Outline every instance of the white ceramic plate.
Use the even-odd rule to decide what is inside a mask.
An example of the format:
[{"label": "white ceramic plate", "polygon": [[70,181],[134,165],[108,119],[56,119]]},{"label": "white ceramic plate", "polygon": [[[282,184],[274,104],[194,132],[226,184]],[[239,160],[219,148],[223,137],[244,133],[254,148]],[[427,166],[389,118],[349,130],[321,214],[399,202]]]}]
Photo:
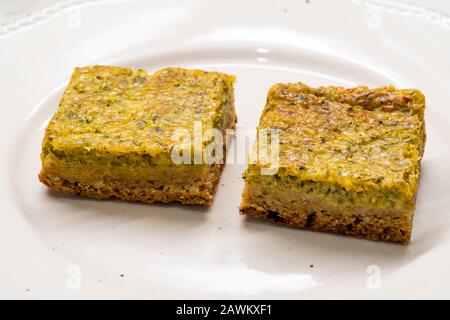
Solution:
[{"label": "white ceramic plate", "polygon": [[[0,184],[0,297],[51,298],[394,298],[450,297],[450,168],[450,107],[450,18],[439,12],[391,1],[327,1],[321,0],[299,1],[108,1],[67,1],[36,13],[1,31],[0,37],[0,86],[2,90]],[[408,246],[368,241],[328,234],[296,230],[248,220],[238,215],[244,165],[230,164],[225,169],[213,206],[208,209],[167,205],[148,205],[111,201],[96,201],[64,196],[50,192],[38,182],[40,144],[47,121],[56,108],[63,89],[73,68],[92,64],[114,64],[143,68],[152,71],[165,66],[182,66],[224,71],[236,75],[236,104],[240,128],[255,128],[264,104],[268,88],[276,82],[301,81],[311,85],[391,85],[419,88],[428,96],[426,116],[428,136],[415,218],[412,244]]]}]

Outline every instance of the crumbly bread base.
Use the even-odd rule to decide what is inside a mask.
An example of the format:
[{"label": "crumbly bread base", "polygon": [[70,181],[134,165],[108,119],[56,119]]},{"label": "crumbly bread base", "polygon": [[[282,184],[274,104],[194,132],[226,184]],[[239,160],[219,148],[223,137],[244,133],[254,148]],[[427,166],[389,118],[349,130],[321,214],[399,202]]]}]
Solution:
[{"label": "crumbly bread base", "polygon": [[297,191],[285,192],[275,190],[271,193],[256,186],[245,185],[244,197],[240,207],[240,214],[256,218],[263,218],[271,222],[283,224],[298,228],[349,235],[370,240],[392,241],[406,244],[410,242],[414,209],[403,208],[358,208],[350,209],[333,204],[328,201]]},{"label": "crumbly bread base", "polygon": [[195,205],[211,205],[224,165],[222,164],[216,164],[211,166],[211,170],[205,180],[201,183],[178,185],[179,184],[165,185],[157,185],[153,183],[144,184],[134,184],[130,181],[106,179],[108,182],[101,180],[94,185],[68,181],[54,174],[48,174],[44,169],[40,172],[39,177],[40,181],[52,190],[63,192],[69,194],[98,199],[116,199],[130,201],[136,201],[148,203],[161,202],[161,203],[178,202],[182,204]]}]

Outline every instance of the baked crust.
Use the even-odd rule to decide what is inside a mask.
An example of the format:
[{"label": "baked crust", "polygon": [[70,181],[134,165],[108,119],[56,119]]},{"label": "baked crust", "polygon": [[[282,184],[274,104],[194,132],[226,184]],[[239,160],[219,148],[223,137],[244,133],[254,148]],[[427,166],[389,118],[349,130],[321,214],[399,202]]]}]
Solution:
[{"label": "baked crust", "polygon": [[182,204],[193,205],[211,205],[224,165],[212,165],[211,170],[204,183],[197,183],[188,185],[172,184],[163,184],[157,185],[153,183],[141,184],[136,184],[128,181],[107,179],[98,181],[95,185],[68,181],[56,175],[49,175],[44,170],[39,173],[39,180],[52,190],[74,195],[103,200],[108,199],[114,199],[130,201],[137,201],[147,203],[159,202],[163,203],[178,202]]},{"label": "baked crust", "polygon": [[350,208],[326,200],[320,195],[315,195],[293,188],[282,186],[271,190],[263,185],[253,184],[246,184],[244,191],[244,201],[241,205],[239,213],[256,218],[263,218],[272,222],[288,225],[299,228],[344,234],[372,240],[397,241],[407,245],[411,236],[412,222],[412,213],[404,208],[373,207],[355,206]]},{"label": "baked crust", "polygon": [[265,209],[252,206],[248,206],[244,204],[240,208],[241,214],[255,218],[262,218],[272,223],[282,224],[297,228],[334,233],[353,236],[359,238],[378,241],[390,241],[399,242],[406,245],[410,242],[411,232],[411,218],[401,221],[396,220],[388,216],[389,212],[380,212],[380,215],[364,216],[352,215],[348,216],[339,211],[329,212],[323,210],[319,211],[313,211],[308,214],[304,210],[294,217],[288,218],[282,218],[276,212]]}]

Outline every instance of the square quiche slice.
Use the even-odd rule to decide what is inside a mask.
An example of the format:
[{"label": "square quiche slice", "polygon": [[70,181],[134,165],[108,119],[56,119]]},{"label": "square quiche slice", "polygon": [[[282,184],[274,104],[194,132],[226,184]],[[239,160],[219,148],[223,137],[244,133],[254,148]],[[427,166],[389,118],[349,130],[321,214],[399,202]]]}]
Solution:
[{"label": "square quiche slice", "polygon": [[244,175],[245,185],[240,210],[241,214],[263,218],[301,228],[344,234],[372,240],[382,240],[406,243],[410,241],[419,179],[421,159],[424,151],[425,135],[424,113],[425,107],[425,97],[419,90],[399,90],[391,86],[373,89],[362,86],[349,89],[340,87],[325,87],[313,88],[301,83],[289,84],[276,84],[269,91],[266,105],[261,117],[258,129],[280,129],[278,164],[274,174],[261,174],[263,165],[259,160],[250,165]]},{"label": "square quiche slice", "polygon": [[193,134],[195,122],[200,123],[202,130],[216,129],[222,132],[235,127],[236,120],[233,91],[234,77],[223,73],[175,68],[166,68],[149,75],[146,71],[112,66],[91,66],[75,69],[60,102],[58,110],[51,119],[46,130],[41,153],[42,167],[39,177],[40,181],[53,190],[99,199],[117,199],[147,202],[176,202],[205,205],[211,204],[224,164],[219,162],[210,164],[192,162],[177,164],[172,161],[171,151],[175,144],[173,137],[175,131],[181,129]]}]

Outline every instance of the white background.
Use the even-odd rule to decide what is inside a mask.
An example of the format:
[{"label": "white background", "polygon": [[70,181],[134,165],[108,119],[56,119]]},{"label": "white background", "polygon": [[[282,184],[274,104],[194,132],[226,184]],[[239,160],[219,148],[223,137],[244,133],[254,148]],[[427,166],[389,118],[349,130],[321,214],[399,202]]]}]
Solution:
[{"label": "white background", "polygon": [[[29,14],[53,4],[57,2],[62,2],[67,0],[2,0],[0,3],[0,24],[4,24],[21,18]],[[446,0],[404,0],[401,2],[408,2],[408,3],[420,5],[435,9],[439,11],[445,12],[450,14],[450,1]],[[317,1],[333,1],[331,0],[314,0]],[[395,2],[399,0],[391,0]]]}]

